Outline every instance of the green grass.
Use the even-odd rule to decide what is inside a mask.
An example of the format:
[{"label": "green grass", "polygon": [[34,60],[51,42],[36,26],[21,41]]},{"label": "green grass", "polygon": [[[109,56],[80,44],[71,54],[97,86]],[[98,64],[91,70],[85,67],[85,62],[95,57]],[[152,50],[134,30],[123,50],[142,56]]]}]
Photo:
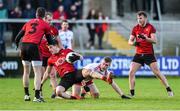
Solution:
[{"label": "green grass", "polygon": [[[24,94],[22,84],[22,80],[20,79],[12,79],[6,78],[0,79],[0,110],[5,110],[3,109],[12,110],[28,110],[26,109],[33,110],[68,110],[116,110],[120,109],[137,110],[144,110],[148,109],[155,110],[180,110],[180,78],[177,77],[173,78],[168,78],[169,82],[172,87],[173,91],[174,89],[175,96],[171,98],[168,97],[165,89],[156,78],[137,78],[136,83],[136,97],[130,100],[122,100],[110,86],[106,83],[97,79],[95,82],[97,86],[100,91],[100,98],[98,99],[93,99],[89,97],[91,96],[87,96],[87,98],[83,100],[78,100],[50,99],[50,96],[52,92],[51,88],[49,86],[49,82],[47,82],[44,86],[44,95],[46,102],[47,103],[39,103],[27,102],[23,101]],[[119,78],[115,80],[121,88],[122,88],[125,93],[128,93],[128,79],[126,78]],[[30,91],[31,95],[31,99],[33,99],[34,94],[32,88],[33,90],[33,81],[31,78]]]}]

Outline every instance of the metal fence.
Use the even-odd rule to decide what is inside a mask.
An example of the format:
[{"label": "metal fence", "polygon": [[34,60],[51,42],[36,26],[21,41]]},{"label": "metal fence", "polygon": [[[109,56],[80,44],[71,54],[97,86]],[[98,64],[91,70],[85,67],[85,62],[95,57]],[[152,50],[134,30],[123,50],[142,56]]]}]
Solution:
[{"label": "metal fence", "polygon": [[[85,24],[88,23],[103,23],[105,22],[111,25],[110,26],[108,29],[108,31],[117,31],[121,33],[124,37],[128,39],[129,35],[133,25],[136,22],[132,21],[129,21],[129,24],[123,21],[119,20],[105,20],[101,21],[97,20],[79,20],[73,21],[69,20],[69,23],[73,23],[76,24],[76,28],[72,31],[74,31],[75,35],[77,50],[78,51],[84,54],[95,54],[93,53],[102,54],[107,54],[118,55],[124,52],[131,54],[135,52],[132,50],[119,50],[108,48],[108,47],[102,50],[94,49],[96,50],[91,50],[86,48],[84,44],[86,44],[89,37],[89,33],[88,32]],[[174,21],[160,21],[156,22],[154,21],[150,21],[155,27],[157,30],[157,36],[159,42],[156,46],[155,44],[155,53],[160,54],[158,55],[163,55],[163,52],[166,47],[171,47],[171,45],[177,48],[176,52],[174,55],[176,54],[177,55],[180,53],[178,52],[179,44],[180,36],[179,38],[180,33],[179,28],[180,30],[180,22]],[[14,23],[24,23],[30,20],[28,19],[0,19],[0,23],[9,23],[7,24]],[[57,20],[53,20],[53,23],[59,23],[62,21]],[[18,51],[14,50],[8,49],[7,52],[12,52],[12,51],[16,52]]]}]

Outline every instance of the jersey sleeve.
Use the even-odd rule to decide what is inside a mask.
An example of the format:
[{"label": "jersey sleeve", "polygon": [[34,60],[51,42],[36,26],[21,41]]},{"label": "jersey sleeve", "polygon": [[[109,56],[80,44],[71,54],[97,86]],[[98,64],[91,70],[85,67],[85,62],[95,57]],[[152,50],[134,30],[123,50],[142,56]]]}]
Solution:
[{"label": "jersey sleeve", "polygon": [[48,66],[53,66],[54,64],[52,61],[52,60],[51,56],[48,60]]},{"label": "jersey sleeve", "polygon": [[45,28],[45,34],[51,34],[51,29],[50,25],[44,22]]},{"label": "jersey sleeve", "polygon": [[58,36],[58,29],[56,27],[52,26],[51,25],[51,29],[50,33],[54,36]]},{"label": "jersey sleeve", "polygon": [[131,35],[136,36],[135,29],[136,29],[135,26],[132,30]]}]

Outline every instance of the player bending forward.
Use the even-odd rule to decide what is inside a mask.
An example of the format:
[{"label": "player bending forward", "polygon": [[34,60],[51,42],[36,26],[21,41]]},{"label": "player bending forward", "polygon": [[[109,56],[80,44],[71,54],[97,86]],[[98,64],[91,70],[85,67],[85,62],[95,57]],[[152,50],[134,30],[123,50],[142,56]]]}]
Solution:
[{"label": "player bending forward", "polygon": [[[91,73],[95,73],[100,74],[106,77],[108,82],[112,87],[121,97],[121,98],[126,99],[131,99],[131,98],[125,95],[124,94],[123,92],[115,82],[112,78],[112,72],[108,71],[109,66],[110,67],[112,60],[110,57],[104,57],[101,61],[100,63],[93,63],[89,64],[84,67],[83,66],[82,73],[84,75],[90,75]],[[85,85],[84,90],[85,88],[86,92],[89,92],[90,90],[90,94],[95,98],[99,98],[99,92],[96,86],[93,82],[92,80],[93,78],[89,77],[91,78],[84,79],[82,83],[76,84],[73,86],[72,95],[75,97],[80,97],[81,93],[81,85],[83,84]]]},{"label": "player bending forward", "polygon": [[70,49],[63,49],[63,48],[59,46],[57,41],[55,41],[55,45],[49,45],[49,50],[52,54],[52,55],[48,60],[48,65],[42,80],[41,83],[43,84],[46,80],[48,78],[49,74],[51,71],[53,66],[54,66],[58,73],[61,78],[61,80],[59,84],[56,88],[56,95],[67,99],[80,99],[73,96],[69,95],[64,91],[66,91],[71,87],[72,87],[73,84],[83,82],[81,81],[85,79],[87,80],[93,78],[101,79],[105,81],[107,81],[111,79],[104,77],[106,76],[99,74],[101,73],[95,72],[91,72],[81,73],[81,71],[77,71],[74,66],[73,63],[74,62],[77,60],[82,60],[83,57],[79,54],[74,52]]}]

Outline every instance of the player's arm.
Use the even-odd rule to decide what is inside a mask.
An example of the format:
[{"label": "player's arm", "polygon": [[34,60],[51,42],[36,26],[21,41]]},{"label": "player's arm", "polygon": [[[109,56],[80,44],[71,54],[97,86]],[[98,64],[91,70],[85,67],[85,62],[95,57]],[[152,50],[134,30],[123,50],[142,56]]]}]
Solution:
[{"label": "player's arm", "polygon": [[43,76],[43,78],[41,82],[41,84],[44,84],[46,80],[47,80],[52,69],[52,66],[48,65],[45,72]]},{"label": "player's arm", "polygon": [[46,39],[49,45],[54,45],[54,41],[53,38],[50,33],[46,34],[45,35]]},{"label": "player's arm", "polygon": [[146,41],[150,42],[151,43],[156,44],[157,43],[157,39],[155,33],[151,33],[150,35],[151,37],[150,38],[146,36],[145,37]]},{"label": "player's arm", "polygon": [[130,35],[130,37],[128,41],[128,44],[132,46],[139,46],[139,42],[134,42],[135,38],[135,36],[134,35]]},{"label": "player's arm", "polygon": [[19,43],[22,37],[24,36],[25,32],[24,30],[20,30],[20,31],[15,38],[15,42],[18,49],[18,47]]},{"label": "player's arm", "polygon": [[71,39],[72,49],[74,49],[75,45],[74,39]]}]

